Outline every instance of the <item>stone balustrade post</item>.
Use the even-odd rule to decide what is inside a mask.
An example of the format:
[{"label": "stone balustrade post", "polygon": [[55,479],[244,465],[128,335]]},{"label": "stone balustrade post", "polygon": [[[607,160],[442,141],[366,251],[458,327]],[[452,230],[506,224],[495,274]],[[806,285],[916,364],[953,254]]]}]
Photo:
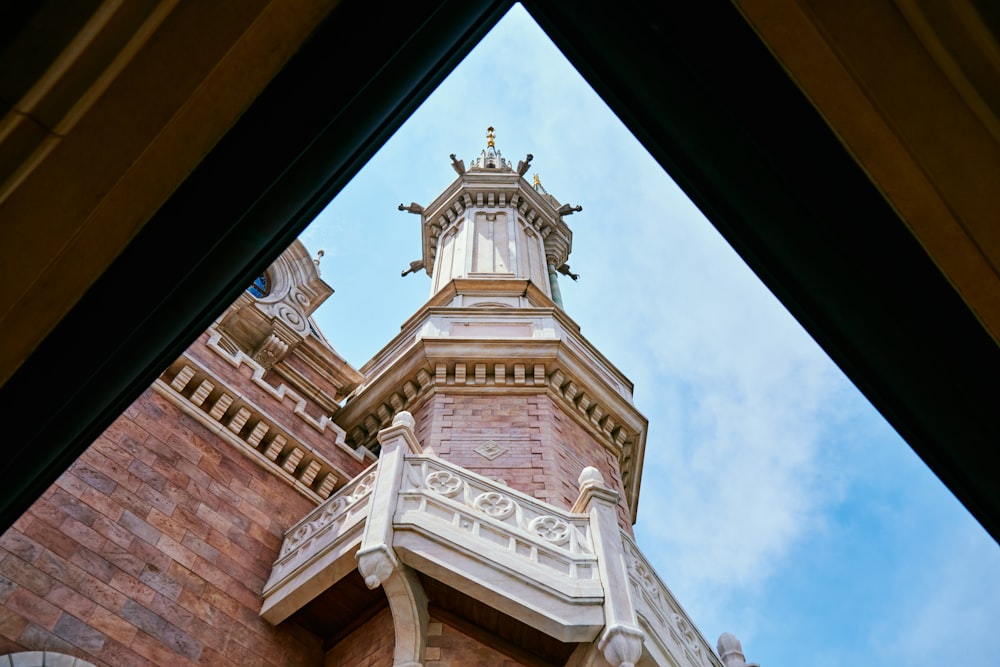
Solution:
[{"label": "stone balustrade post", "polygon": [[607,661],[614,667],[633,667],[641,657],[645,636],[639,625],[631,596],[623,544],[615,510],[619,501],[619,494],[607,486],[597,469],[587,466],[579,476],[580,494],[571,511],[589,515],[599,574],[604,591],[605,627],[598,641],[598,646]]},{"label": "stone balustrade post", "polygon": [[741,643],[735,636],[727,632],[720,635],[717,645],[717,650],[720,658],[725,667],[759,667],[759,663],[746,663]]},{"label": "stone balustrade post", "polygon": [[399,560],[393,548],[393,521],[404,470],[406,453],[418,454],[422,451],[413,431],[414,418],[403,410],[396,415],[391,426],[377,433],[381,450],[371,497],[369,513],[357,558],[358,568],[367,586],[372,589],[381,585],[385,591],[393,619],[395,636],[394,667],[423,667],[428,623],[427,599],[416,574]]}]

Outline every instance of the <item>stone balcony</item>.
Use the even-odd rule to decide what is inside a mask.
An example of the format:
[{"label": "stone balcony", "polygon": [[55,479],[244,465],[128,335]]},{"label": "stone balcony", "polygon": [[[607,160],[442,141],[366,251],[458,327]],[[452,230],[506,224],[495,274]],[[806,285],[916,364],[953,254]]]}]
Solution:
[{"label": "stone balcony", "polygon": [[379,434],[382,458],[290,528],[263,594],[262,617],[277,625],[357,568],[369,588],[384,587],[396,629],[396,665],[422,665],[427,623],[427,601],[417,574],[442,583],[561,642],[599,653],[615,667],[632,665],[642,659],[652,664],[718,667],[721,663],[628,535],[620,530],[615,515],[616,495],[592,468],[583,471],[580,496],[572,511],[562,510],[433,456],[423,454],[412,429],[412,418],[405,412]]}]

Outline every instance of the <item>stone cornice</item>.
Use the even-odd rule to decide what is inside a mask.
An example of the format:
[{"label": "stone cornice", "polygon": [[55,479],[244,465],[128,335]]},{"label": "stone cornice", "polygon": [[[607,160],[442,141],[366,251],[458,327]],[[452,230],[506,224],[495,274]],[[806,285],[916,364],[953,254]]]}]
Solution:
[{"label": "stone cornice", "polygon": [[154,384],[153,389],[223,439],[238,447],[262,466],[290,484],[299,492],[316,502],[323,500],[353,475],[294,435],[305,426],[330,441],[331,445],[359,463],[375,458],[369,450],[347,446],[344,431],[327,416],[315,418],[305,410],[308,401],[285,384],[274,386],[264,379],[265,369],[241,351],[227,350],[217,332],[205,344],[205,348],[214,352],[237,371],[239,383],[248,382],[261,389],[278,403],[290,408],[290,414],[302,424],[283,423],[275,417],[275,410],[259,405],[248,397],[245,388],[225,379],[189,355],[184,355],[169,366]]},{"label": "stone cornice", "polygon": [[625,499],[633,522],[636,518],[647,422],[631,402],[631,395],[610,384],[606,376],[595,371],[594,361],[579,348],[562,339],[466,339],[450,338],[420,339],[394,356],[394,360],[348,401],[335,419],[346,430],[348,445],[376,450],[377,431],[388,426],[396,413],[405,410],[413,411],[436,393],[548,393],[580,425],[619,460]]},{"label": "stone cornice", "polygon": [[558,265],[566,261],[571,247],[572,233],[556,209],[558,203],[550,196],[544,196],[535,191],[528,182],[516,173],[470,170],[460,176],[440,195],[421,211],[423,260],[425,269],[429,275],[433,275],[433,268],[440,237],[463,218],[467,209],[497,209],[510,208],[516,210],[519,218],[529,225],[545,239],[546,254]]}]

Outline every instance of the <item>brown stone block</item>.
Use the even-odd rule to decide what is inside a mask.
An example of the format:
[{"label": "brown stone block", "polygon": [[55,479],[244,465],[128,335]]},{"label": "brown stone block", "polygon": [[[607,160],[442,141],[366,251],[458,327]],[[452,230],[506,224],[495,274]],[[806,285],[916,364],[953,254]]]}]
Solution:
[{"label": "brown stone block", "polygon": [[[113,491],[115,484],[120,484],[129,490],[133,491],[142,483],[140,479],[128,471],[127,467],[114,461],[92,449],[88,449],[80,459],[74,465],[74,471],[78,477],[98,490],[108,495]],[[132,463],[137,462],[133,458]]]},{"label": "brown stone block", "polygon": [[123,509],[113,498],[108,496],[89,486],[82,486],[80,494],[76,494],[72,491],[69,491],[97,513],[98,517],[95,521],[103,518],[114,522],[119,518]]},{"label": "brown stone block", "polygon": [[138,630],[134,625],[117,613],[108,610],[97,605],[87,620],[90,625],[112,639],[124,645],[129,645]]},{"label": "brown stone block", "polygon": [[200,573],[213,566],[218,560],[221,554],[216,548],[209,544],[201,537],[190,532],[187,532],[182,540],[182,544],[198,555],[199,559],[191,569]]},{"label": "brown stone block", "polygon": [[49,498],[43,496],[34,502],[30,510],[35,517],[56,528],[60,527],[67,517],[66,513],[57,504],[52,502]]},{"label": "brown stone block", "polygon": [[190,479],[187,474],[178,469],[174,463],[169,463],[160,458],[156,458],[153,462],[149,464],[152,470],[166,479],[168,486],[166,489],[160,489],[166,493],[170,488],[183,489],[190,483]]},{"label": "brown stone block", "polygon": [[283,539],[283,535],[285,531],[285,526],[274,520],[270,520],[264,525],[256,523],[251,524],[249,534],[256,540],[264,545],[264,551],[269,554],[277,554]]},{"label": "brown stone block", "polygon": [[43,551],[43,547],[17,529],[12,528],[0,536],[0,548],[17,556],[27,562],[31,562]]},{"label": "brown stone block", "polygon": [[119,520],[118,524],[148,544],[155,545],[159,538],[160,534],[159,530],[131,511],[125,510]]},{"label": "brown stone block", "polygon": [[45,549],[65,558],[69,558],[79,546],[73,539],[61,533],[58,529],[43,521],[32,522],[25,530],[25,535],[38,544],[45,545]]},{"label": "brown stone block", "polygon": [[157,507],[153,506],[145,519],[146,523],[158,530],[160,533],[178,541],[182,539],[187,529],[186,525],[183,521],[173,518],[172,513],[166,513]]},{"label": "brown stone block", "polygon": [[162,570],[166,570],[171,562],[171,558],[165,554],[154,544],[149,543],[139,539],[135,539],[129,548],[129,552],[138,558],[145,564],[154,566]]},{"label": "brown stone block", "polygon": [[[126,598],[122,608],[124,609],[137,604],[145,606],[151,602],[156,592],[143,582],[123,572],[119,572],[112,579],[110,586]],[[125,617],[130,618],[127,613]]]},{"label": "brown stone block", "polygon": [[128,598],[122,592],[88,574],[77,568],[71,581],[63,582],[76,590],[85,597],[94,601],[97,605],[113,611],[121,609]]},{"label": "brown stone block", "polygon": [[24,629],[17,641],[24,646],[30,647],[34,650],[43,650],[68,654],[78,653],[80,651],[70,643],[54,634],[50,629],[34,623],[29,623]]},{"label": "brown stone block", "polygon": [[95,491],[88,485],[73,473],[72,469],[59,476],[54,485],[64,490],[75,497],[82,497],[87,490]]},{"label": "brown stone block", "polygon": [[154,598],[150,606],[150,610],[175,627],[186,632],[190,629],[194,616],[192,613],[168,598],[158,593]]},{"label": "brown stone block", "polygon": [[105,538],[105,542],[101,548],[101,552],[106,548],[108,542],[123,548],[127,548],[135,537],[126,529],[115,522],[117,518],[112,518],[100,516],[93,525],[94,530],[100,535]]},{"label": "brown stone block", "polygon": [[[113,442],[121,444],[125,437],[130,438],[138,444],[143,443],[149,434],[131,418],[125,413],[117,419],[107,428],[102,436]],[[130,448],[125,447],[127,452]]]},{"label": "brown stone block", "polygon": [[242,633],[237,632],[232,634],[228,639],[224,653],[232,664],[248,666],[262,667],[268,664],[262,657],[257,655],[248,647],[239,641]]},{"label": "brown stone block", "polygon": [[13,581],[4,576],[0,576],[0,605],[2,605],[6,600],[17,588],[17,584]]},{"label": "brown stone block", "polygon": [[120,570],[100,555],[89,549],[81,547],[69,558],[70,562],[78,566],[84,571],[104,582],[110,582],[111,578]]},{"label": "brown stone block", "polygon": [[[119,486],[111,493],[111,500],[119,505],[123,511],[127,510],[138,517],[143,518],[147,515],[150,508],[149,503],[138,497],[130,490],[123,486]],[[121,515],[117,521],[121,525]]]},{"label": "brown stone block", "polygon": [[[158,491],[162,491],[167,486],[167,479],[162,475],[154,470],[148,465],[137,459],[133,459],[127,468],[128,472],[138,478],[146,485]],[[137,490],[137,494],[141,496]]]},{"label": "brown stone block", "polygon": [[168,566],[167,574],[175,581],[180,584],[183,589],[192,593],[196,596],[201,594],[206,589],[206,581],[201,577],[190,569],[175,561]]},{"label": "brown stone block", "polygon": [[212,492],[209,487],[205,487],[189,484],[186,490],[188,493],[198,504],[193,507],[193,510],[200,518],[203,507],[214,511],[222,505],[222,500]]},{"label": "brown stone block", "polygon": [[[265,545],[255,539],[247,532],[240,530],[235,527],[231,527],[227,533],[227,537],[230,543],[241,549],[249,554],[259,554],[267,550]],[[272,563],[275,559],[271,558]]]},{"label": "brown stone block", "polygon": [[236,493],[218,482],[214,481],[209,486],[210,491],[231,507],[234,510],[238,508],[242,501],[242,498]]},{"label": "brown stone block", "polygon": [[104,634],[69,613],[63,613],[53,628],[53,633],[76,647],[90,653],[98,652],[103,646],[107,638]]},{"label": "brown stone block", "polygon": [[73,539],[79,544],[84,546],[94,551],[98,551],[103,545],[106,539],[92,528],[76,520],[71,517],[67,517],[62,523],[59,528],[63,534]]},{"label": "brown stone block", "polygon": [[[185,535],[189,532],[201,537],[206,536],[210,529],[196,516],[197,508],[202,503],[198,502],[193,509],[179,504],[175,509],[172,518],[182,523],[185,528]],[[183,544],[183,535],[181,541]]]},{"label": "brown stone block", "polygon": [[3,607],[0,607],[0,636],[9,641],[1,643],[3,644],[12,644],[14,640],[20,636],[28,624],[28,620],[19,614]]},{"label": "brown stone block", "polygon": [[[137,654],[127,647],[127,643],[116,641],[109,637],[101,651],[95,656],[96,660],[101,661],[109,666],[126,665],[129,667],[164,667],[160,665],[156,665],[145,658]],[[131,643],[132,639],[131,637],[128,643]]]},{"label": "brown stone block", "polygon": [[238,601],[242,605],[248,608],[255,608],[259,609],[261,603],[260,597],[265,581],[264,577],[249,577],[243,578],[232,578],[225,592]]},{"label": "brown stone block", "polygon": [[[181,667],[195,664],[185,656],[178,653],[174,647],[166,645],[163,641],[144,632],[140,631],[128,646],[132,651],[149,660],[155,665],[175,667]],[[200,646],[195,653],[200,654]]]},{"label": "brown stone block", "polygon": [[226,590],[233,578],[222,568],[215,565],[211,565],[204,561],[204,566],[200,555],[193,569],[208,582],[220,590]]},{"label": "brown stone block", "polygon": [[5,605],[8,610],[19,614],[29,621],[37,624],[49,630],[54,626],[62,612],[55,606],[29,590],[22,587],[14,591],[8,598]]},{"label": "brown stone block", "polygon": [[188,567],[193,566],[197,558],[196,554],[182,545],[181,543],[168,536],[163,535],[158,542],[157,546],[163,554],[180,563]]},{"label": "brown stone block", "polygon": [[[151,435],[144,444],[144,448],[148,455],[152,457],[151,461],[144,460],[148,465],[153,466],[152,461],[156,461],[170,467],[176,467],[177,463],[184,458],[184,450],[189,449],[181,438],[174,434],[170,434],[165,440]],[[200,453],[194,456],[196,460],[200,457]]]},{"label": "brown stone block", "polygon": [[7,554],[0,562],[0,574],[18,586],[25,588],[38,596],[45,597],[52,587],[54,582],[52,577],[12,554]]},{"label": "brown stone block", "polygon": [[209,615],[198,616],[207,622],[213,622],[221,625],[222,619],[218,619],[218,614],[222,614],[227,618],[229,623],[235,623],[242,605],[235,599],[213,585],[210,584],[205,587],[201,601],[210,607],[212,611]]},{"label": "brown stone block", "polygon": [[155,637],[159,636],[163,629],[167,625],[167,621],[148,608],[148,605],[131,600],[127,600],[121,611],[122,617],[137,628],[141,632],[137,632],[137,636],[145,632],[148,636]]},{"label": "brown stone block", "polygon": [[187,479],[186,483],[177,485],[186,489],[192,486],[198,486],[208,488],[214,478],[197,464],[186,459],[181,459],[177,464],[176,471]]},{"label": "brown stone block", "polygon": [[[182,589],[181,584],[173,579],[168,573],[153,565],[147,565],[140,574],[137,580],[157,593],[166,597],[172,600],[176,600]],[[149,601],[143,599],[142,601],[148,604],[156,594],[150,596]]]}]

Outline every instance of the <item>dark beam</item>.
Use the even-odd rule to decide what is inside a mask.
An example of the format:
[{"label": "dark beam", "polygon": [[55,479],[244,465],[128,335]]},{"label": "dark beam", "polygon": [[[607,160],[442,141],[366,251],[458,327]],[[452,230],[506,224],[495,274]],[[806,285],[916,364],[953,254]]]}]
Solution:
[{"label": "dark beam", "polygon": [[553,0],[531,0],[525,6],[575,66],[758,275],[928,465],[996,539],[1000,538],[1000,387],[1000,350],[891,208],[733,6],[725,1],[654,3],[626,0],[614,3],[585,0],[570,5]]},{"label": "dark beam", "polygon": [[338,5],[299,52],[116,261],[0,391],[0,402],[5,430],[5,464],[0,474],[0,528],[6,529],[226,306],[286,247],[510,7],[509,0],[455,0],[390,3],[349,0]]}]

